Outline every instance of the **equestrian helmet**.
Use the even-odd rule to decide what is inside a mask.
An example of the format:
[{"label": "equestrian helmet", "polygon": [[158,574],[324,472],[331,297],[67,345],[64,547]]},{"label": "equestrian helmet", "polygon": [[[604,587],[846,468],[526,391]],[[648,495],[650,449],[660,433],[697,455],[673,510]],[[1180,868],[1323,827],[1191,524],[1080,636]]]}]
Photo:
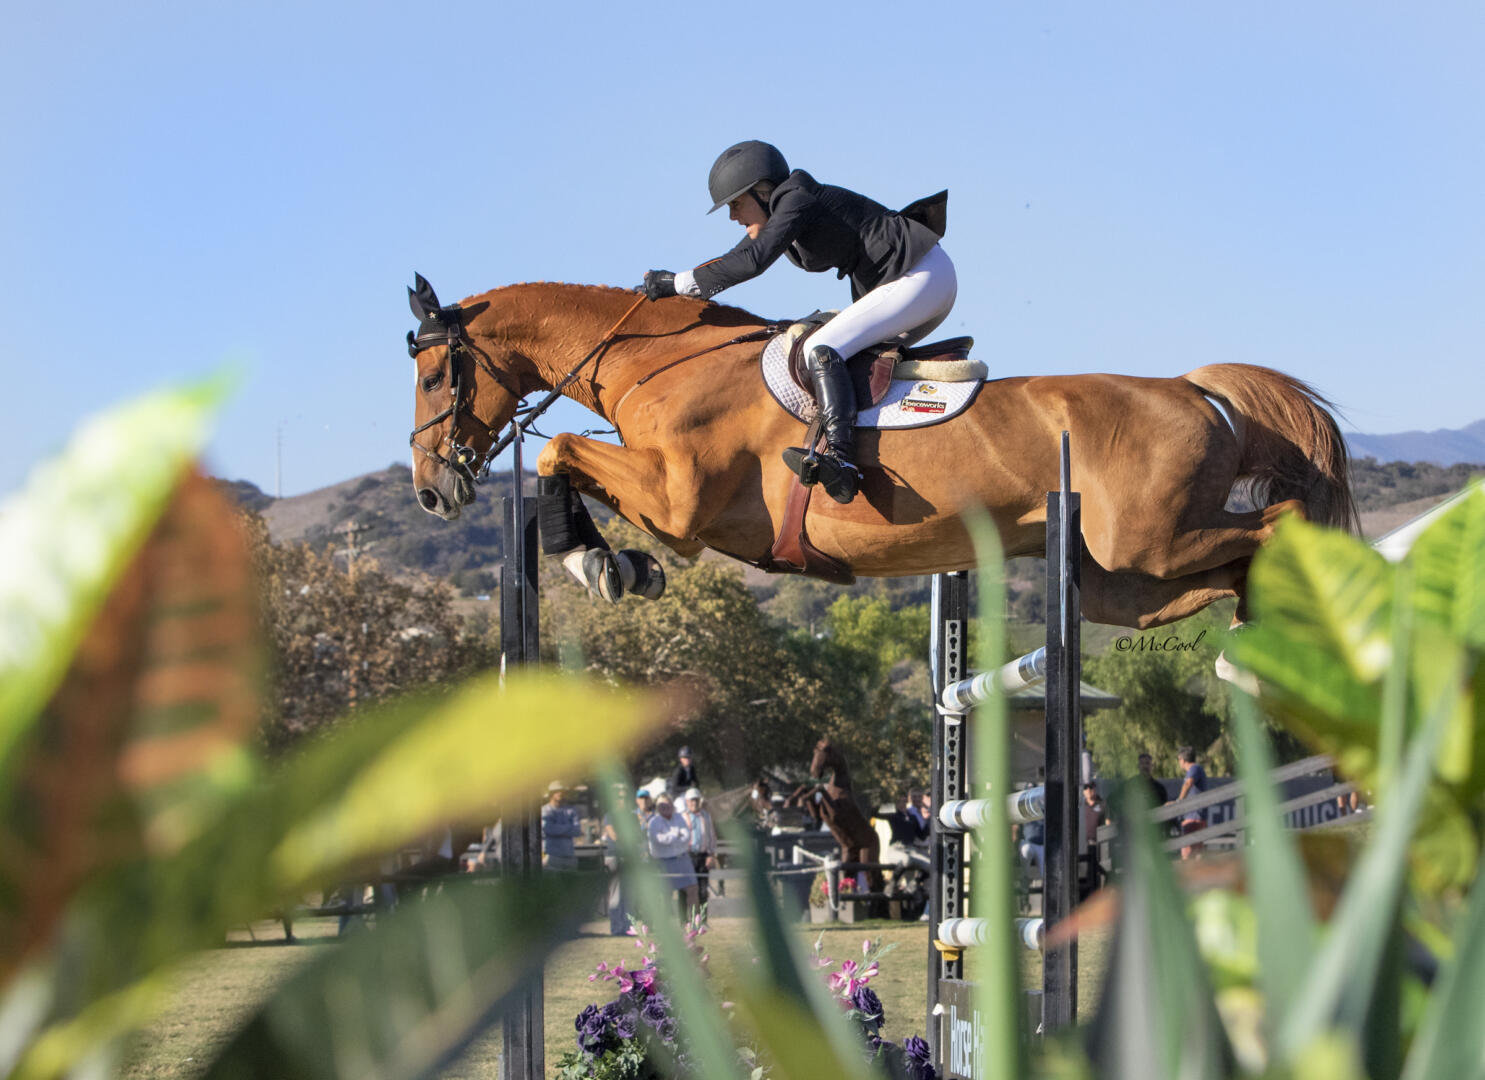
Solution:
[{"label": "equestrian helmet", "polygon": [[755,140],[749,140],[734,145],[723,151],[712,167],[708,178],[709,192],[715,203],[707,213],[713,212],[746,192],[756,184],[765,181],[777,184],[786,179],[790,172],[787,162],[779,150],[771,144]]}]

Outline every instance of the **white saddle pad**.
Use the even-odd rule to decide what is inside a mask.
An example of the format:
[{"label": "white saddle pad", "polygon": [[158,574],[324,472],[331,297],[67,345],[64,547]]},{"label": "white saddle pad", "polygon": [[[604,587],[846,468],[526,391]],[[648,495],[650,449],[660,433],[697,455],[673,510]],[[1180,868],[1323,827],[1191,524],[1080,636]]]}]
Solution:
[{"label": "white saddle pad", "polygon": [[[956,382],[942,382],[919,378],[894,379],[886,394],[878,404],[859,413],[856,426],[866,428],[896,429],[926,426],[946,421],[964,410],[973,400],[984,382],[982,378]],[[769,341],[762,354],[761,366],[764,382],[773,398],[791,415],[808,424],[814,417],[817,409],[814,400],[795,384],[788,372],[788,339],[784,334]]]}]

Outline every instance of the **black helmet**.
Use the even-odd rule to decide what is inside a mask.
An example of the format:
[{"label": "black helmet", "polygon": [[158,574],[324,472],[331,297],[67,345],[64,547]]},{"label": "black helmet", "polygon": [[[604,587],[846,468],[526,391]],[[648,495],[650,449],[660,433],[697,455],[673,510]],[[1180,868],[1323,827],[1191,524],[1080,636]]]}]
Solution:
[{"label": "black helmet", "polygon": [[750,140],[731,146],[720,155],[712,167],[708,178],[709,192],[715,203],[707,213],[713,212],[744,193],[759,182],[768,181],[778,184],[788,177],[790,170],[784,157],[776,147],[765,142]]}]

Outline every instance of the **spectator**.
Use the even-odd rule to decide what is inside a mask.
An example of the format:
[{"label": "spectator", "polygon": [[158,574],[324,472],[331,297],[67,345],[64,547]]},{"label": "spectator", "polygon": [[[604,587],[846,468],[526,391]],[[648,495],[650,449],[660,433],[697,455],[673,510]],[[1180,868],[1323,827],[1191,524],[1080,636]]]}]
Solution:
[{"label": "spectator", "polygon": [[1021,859],[1037,880],[1045,880],[1045,860],[1044,856],[1045,830],[1043,821],[1032,821],[1012,827],[1019,832],[1017,849]]},{"label": "spectator", "polygon": [[682,747],[678,752],[679,763],[672,774],[668,790],[676,796],[694,787],[699,787],[699,780],[690,751],[688,747]]},{"label": "spectator", "polygon": [[564,805],[567,789],[560,781],[554,781],[548,787],[549,797],[541,812],[543,843],[543,867],[552,870],[577,870],[577,861],[573,841],[582,834],[581,822],[577,809]]},{"label": "spectator", "polygon": [[694,909],[697,901],[697,883],[693,864],[690,858],[690,829],[683,817],[676,816],[670,795],[662,794],[656,802],[654,815],[650,818],[647,828],[648,852],[666,878],[668,887],[673,890],[684,892],[687,912]]},{"label": "spectator", "polygon": [[642,830],[647,828],[649,823],[655,812],[655,802],[648,789],[642,788],[636,792],[635,801],[635,813]]},{"label": "spectator", "polygon": [[926,835],[930,830],[930,825],[924,805],[925,792],[920,789],[910,789],[907,796],[905,810],[916,822],[919,829]]},{"label": "spectator", "polygon": [[900,867],[914,867],[924,870],[931,869],[931,861],[927,855],[926,848],[930,833],[929,827],[922,821],[920,814],[912,812],[911,801],[914,793],[910,792],[898,796],[894,803],[894,810],[882,816],[889,828],[890,840],[881,857],[882,863]]},{"label": "spectator", "polygon": [[[600,828],[600,836],[604,857],[605,870],[609,873],[607,908],[611,935],[623,935],[629,929],[619,856],[619,839],[615,825],[613,811],[603,813]],[[615,785],[613,807],[622,807],[625,800],[624,785]]]},{"label": "spectator", "polygon": [[1099,796],[1096,784],[1089,782],[1083,784],[1082,791],[1083,799],[1081,807],[1084,836],[1087,844],[1091,845],[1096,843],[1096,832],[1098,827],[1106,823],[1103,803]]},{"label": "spectator", "polygon": [[1146,797],[1147,805],[1152,808],[1164,805],[1168,800],[1168,794],[1163,783],[1153,777],[1153,756],[1148,753],[1141,753],[1138,758],[1138,776],[1137,781],[1147,793]]},{"label": "spectator", "polygon": [[690,831],[690,855],[697,880],[697,903],[703,905],[709,900],[709,870],[717,866],[717,843],[715,826],[711,813],[702,807],[703,799],[699,789],[693,787],[686,790],[685,797],[687,808],[684,815]]},{"label": "spectator", "polygon": [[[1184,777],[1180,792],[1172,802],[1180,802],[1193,793],[1199,794],[1207,790],[1207,777],[1203,769],[1197,762],[1193,747],[1183,746],[1177,750],[1178,765],[1183,769]],[[1181,833],[1185,835],[1199,831],[1207,825],[1207,812],[1205,808],[1190,811],[1181,817]],[[1204,849],[1204,842],[1181,847],[1181,858],[1185,860],[1199,857]]]}]

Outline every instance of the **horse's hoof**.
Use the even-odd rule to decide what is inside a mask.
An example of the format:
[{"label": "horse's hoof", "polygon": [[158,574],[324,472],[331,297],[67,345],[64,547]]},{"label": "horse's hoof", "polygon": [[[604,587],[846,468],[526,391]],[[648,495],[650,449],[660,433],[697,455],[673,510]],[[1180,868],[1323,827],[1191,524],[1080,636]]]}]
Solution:
[{"label": "horse's hoof", "polygon": [[623,588],[630,593],[648,600],[656,600],[663,595],[667,582],[663,567],[651,554],[634,549],[621,549],[616,555]]},{"label": "horse's hoof", "polygon": [[1215,672],[1218,678],[1233,685],[1254,697],[1259,696],[1260,688],[1258,679],[1249,671],[1239,668],[1226,658],[1225,651],[1220,653],[1214,664]]},{"label": "horse's hoof", "polygon": [[819,465],[819,457],[802,448],[792,447],[784,451],[782,457],[786,465],[799,479],[801,484],[806,487],[814,485],[818,481]]},{"label": "horse's hoof", "polygon": [[607,549],[594,548],[587,551],[583,556],[582,565],[584,578],[588,589],[608,602],[616,602],[622,597],[624,589],[620,568],[613,552]]}]

